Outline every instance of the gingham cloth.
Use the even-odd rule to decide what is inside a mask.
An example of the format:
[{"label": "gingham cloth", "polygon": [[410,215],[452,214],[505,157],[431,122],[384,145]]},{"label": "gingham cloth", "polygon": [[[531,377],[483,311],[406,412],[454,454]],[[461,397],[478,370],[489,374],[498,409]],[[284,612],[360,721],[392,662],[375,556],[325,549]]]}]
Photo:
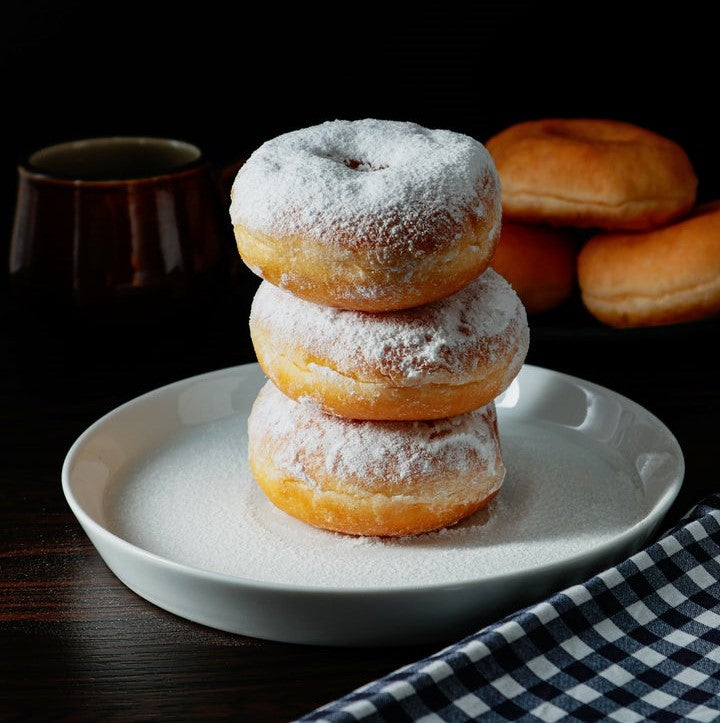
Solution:
[{"label": "gingham cloth", "polygon": [[720,719],[720,493],[707,498],[662,539],[613,568],[512,615],[431,656],[373,682],[299,719],[303,721],[508,721],[608,720],[625,722],[646,721],[711,721]]}]

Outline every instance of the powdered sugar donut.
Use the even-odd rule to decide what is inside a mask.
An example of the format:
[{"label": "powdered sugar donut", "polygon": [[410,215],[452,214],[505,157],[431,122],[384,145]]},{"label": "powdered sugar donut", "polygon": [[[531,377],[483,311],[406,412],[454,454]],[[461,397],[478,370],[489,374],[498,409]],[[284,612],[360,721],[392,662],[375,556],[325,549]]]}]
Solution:
[{"label": "powdered sugar donut", "polygon": [[232,187],[230,213],[239,252],[248,267],[269,281],[315,303],[350,309],[380,311],[413,307],[453,293],[472,281],[487,267],[499,233],[501,217],[499,182],[492,159],[482,144],[468,136],[447,130],[430,130],[412,123],[369,119],[354,121],[333,121],[281,135],[258,148],[238,172]]},{"label": "powdered sugar donut", "polygon": [[375,313],[338,309],[309,302],[263,281],[252,303],[249,326],[258,362],[271,380],[287,395],[295,399],[308,398],[325,411],[353,419],[398,420],[434,419],[461,414],[487,404],[505,389],[520,370],[528,350],[529,334],[525,309],[508,283],[490,268],[476,280],[455,294],[424,306],[391,312]]},{"label": "powdered sugar donut", "polygon": [[255,401],[248,423],[250,465],[256,480],[272,503],[292,516],[319,527],[349,534],[391,536],[415,534],[450,525],[469,515],[487,503],[499,490],[505,475],[497,429],[496,411],[493,404],[465,415],[443,420],[407,422],[378,422],[356,421],[325,414],[288,398],[268,382]]}]

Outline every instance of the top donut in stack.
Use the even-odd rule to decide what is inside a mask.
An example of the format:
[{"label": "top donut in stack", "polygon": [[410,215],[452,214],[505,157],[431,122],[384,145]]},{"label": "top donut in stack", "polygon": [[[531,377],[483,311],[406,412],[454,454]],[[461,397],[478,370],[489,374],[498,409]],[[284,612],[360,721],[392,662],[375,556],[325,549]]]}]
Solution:
[{"label": "top donut in stack", "polygon": [[285,134],[263,144],[241,168],[234,183],[230,213],[240,255],[250,268],[272,283],[312,302],[339,308],[376,312],[408,308],[434,301],[458,291],[485,270],[493,253],[501,222],[500,188],[493,162],[483,145],[468,136],[445,130],[429,130],[411,123],[373,120],[330,122]]},{"label": "top donut in stack", "polygon": [[356,419],[407,420],[444,418],[479,408],[500,394],[520,370],[527,351],[528,331],[524,307],[507,283],[488,268],[501,226],[500,187],[494,163],[483,145],[469,136],[445,130],[430,130],[411,123],[371,120],[334,121],[282,135],[262,145],[239,171],[233,186],[231,214],[240,255],[249,267],[265,279],[256,296],[251,315],[251,334],[260,365],[281,390],[294,399],[309,398],[327,412]]},{"label": "top donut in stack", "polygon": [[400,122],[365,120],[331,122],[280,136],[258,148],[239,172],[233,186],[231,214],[239,251],[247,265],[265,279],[254,297],[249,324],[258,361],[270,380],[256,400],[248,424],[250,465],[259,484],[273,504],[299,519],[330,530],[367,536],[416,534],[452,524],[482,507],[497,493],[504,477],[493,399],[507,387],[523,365],[529,336],[524,307],[508,283],[488,267],[501,225],[500,191],[495,166],[483,145],[465,135]]}]

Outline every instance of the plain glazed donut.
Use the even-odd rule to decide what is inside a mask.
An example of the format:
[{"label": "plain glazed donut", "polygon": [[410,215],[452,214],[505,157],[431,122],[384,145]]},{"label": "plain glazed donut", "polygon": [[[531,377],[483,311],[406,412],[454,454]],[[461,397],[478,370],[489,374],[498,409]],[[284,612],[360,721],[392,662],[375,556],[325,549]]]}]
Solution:
[{"label": "plain glazed donut", "polygon": [[690,216],[672,225],[646,233],[604,233],[589,239],[580,252],[578,259],[578,279],[584,304],[591,313],[602,322],[615,327],[655,326],[689,321],[707,317],[720,311],[720,201],[698,206]]},{"label": "plain glazed donut", "polygon": [[454,295],[424,306],[392,312],[372,313],[332,308],[305,301],[264,281],[259,287],[251,306],[250,331],[257,359],[266,374],[288,397],[311,400],[323,411],[354,419],[397,420],[435,419],[461,414],[487,404],[507,387],[520,370],[528,350],[529,334],[525,310],[513,289],[490,268],[476,280]]},{"label": "plain glazed donut", "polygon": [[270,501],[285,512],[307,523],[329,530],[358,535],[396,536],[416,534],[452,525],[485,505],[499,490],[505,475],[497,429],[496,411],[493,404],[465,415],[438,421],[397,422],[373,422],[349,420],[326,414],[287,398],[268,381],[256,398],[248,423],[250,467],[256,480]]},{"label": "plain glazed donut", "polygon": [[490,266],[508,281],[518,295],[529,314],[539,313],[555,308],[570,297],[575,287],[576,275],[577,240],[570,230],[544,226],[505,222]]},{"label": "plain glazed donut", "polygon": [[445,130],[429,130],[412,123],[368,119],[356,121],[333,121],[281,135],[258,148],[238,172],[232,187],[230,214],[240,256],[253,271],[270,282],[317,304],[369,311],[384,311],[416,306],[447,296],[469,283],[487,268],[501,224],[500,188],[494,165],[484,146],[468,136]]},{"label": "plain glazed donut", "polygon": [[697,178],[686,153],[674,142],[653,132],[628,123],[609,120],[575,119],[547,119],[521,123],[511,126],[487,141],[487,147],[495,161],[502,184],[503,211],[505,219],[609,230],[646,230],[666,224],[684,215],[693,207],[696,198]]}]

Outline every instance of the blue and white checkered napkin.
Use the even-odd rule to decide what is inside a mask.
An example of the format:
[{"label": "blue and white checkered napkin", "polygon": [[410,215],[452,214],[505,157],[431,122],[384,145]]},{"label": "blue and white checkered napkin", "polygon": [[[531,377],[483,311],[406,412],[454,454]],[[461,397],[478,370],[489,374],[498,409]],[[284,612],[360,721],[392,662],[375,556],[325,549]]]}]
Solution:
[{"label": "blue and white checkered napkin", "polygon": [[489,720],[556,721],[566,719],[585,721],[720,721],[720,494],[715,494],[693,509],[681,524],[657,542],[617,566],[515,614],[427,658],[403,668],[303,717],[301,721],[450,721]]}]

